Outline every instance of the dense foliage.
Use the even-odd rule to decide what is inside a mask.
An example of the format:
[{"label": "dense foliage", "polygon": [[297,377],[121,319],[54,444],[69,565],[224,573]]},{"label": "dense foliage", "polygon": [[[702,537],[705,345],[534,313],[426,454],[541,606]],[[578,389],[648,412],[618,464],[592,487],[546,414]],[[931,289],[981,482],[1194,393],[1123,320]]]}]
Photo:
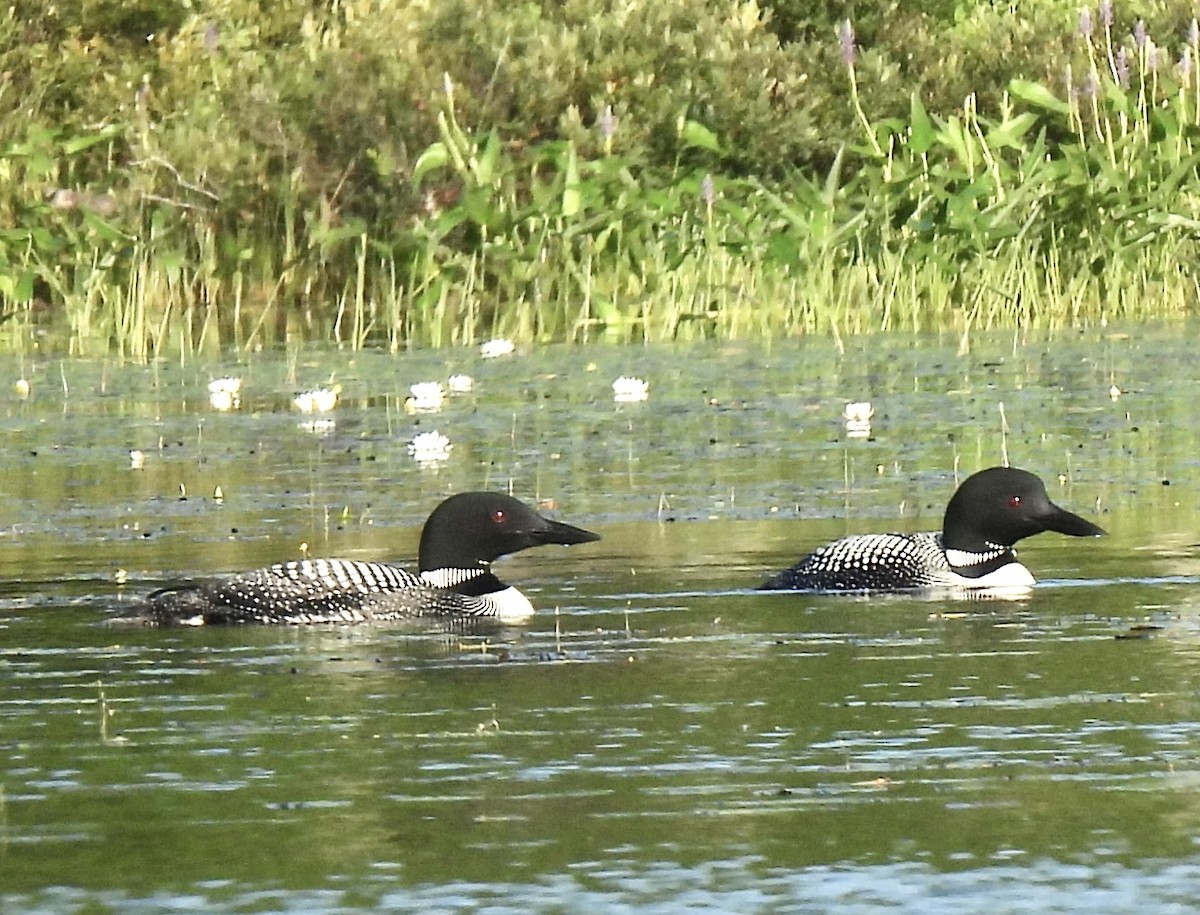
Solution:
[{"label": "dense foliage", "polygon": [[20,0],[0,14],[0,296],[9,347],[64,338],[74,350],[116,349],[138,359],[163,350],[267,345],[285,338],[402,346],[466,342],[495,334],[534,339],[579,339],[601,332],[623,339],[952,327],[966,333],[979,323],[1066,323],[1192,312],[1196,299],[1200,40],[1190,4],[1153,0],[1084,10],[1057,0],[993,3],[900,0],[852,5],[808,2],[398,0],[103,0],[49,4]]}]

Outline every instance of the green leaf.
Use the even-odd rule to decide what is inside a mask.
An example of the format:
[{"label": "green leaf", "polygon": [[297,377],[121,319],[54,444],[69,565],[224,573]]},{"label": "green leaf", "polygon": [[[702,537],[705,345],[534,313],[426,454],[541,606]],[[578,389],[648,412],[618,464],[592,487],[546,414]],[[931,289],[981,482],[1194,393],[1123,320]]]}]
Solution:
[{"label": "green leaf", "polygon": [[1117,82],[1107,82],[1104,94],[1106,101],[1112,106],[1114,110],[1127,116],[1131,115],[1133,111],[1133,106],[1130,98]]},{"label": "green leaf", "polygon": [[968,153],[968,143],[971,142],[957,116],[950,116],[939,132],[939,136],[954,152],[960,163],[965,167],[972,161]]},{"label": "green leaf", "polygon": [[501,143],[497,132],[493,129],[489,134],[482,157],[476,162],[475,173],[477,182],[482,185],[491,184],[496,171],[496,165],[498,161],[501,148]]},{"label": "green leaf", "polygon": [[841,173],[845,152],[845,144],[839,145],[839,147],[825,180],[821,198],[826,207],[832,207],[836,201],[838,191],[841,186]]},{"label": "green leaf", "polygon": [[574,143],[570,143],[568,150],[566,176],[563,194],[562,215],[569,218],[576,216],[582,208],[582,196],[580,190],[580,179],[577,152]]},{"label": "green leaf", "polygon": [[122,128],[117,125],[108,125],[97,133],[70,139],[62,142],[62,150],[67,155],[73,155],[96,145],[110,140],[122,133]]},{"label": "green leaf", "polygon": [[1070,107],[1067,103],[1059,99],[1047,88],[1039,83],[1025,80],[1014,79],[1009,82],[1009,92],[1015,97],[1033,106],[1065,115],[1069,115]]},{"label": "green leaf", "polygon": [[797,267],[801,265],[799,254],[799,248],[796,238],[790,233],[773,233],[767,240],[765,255],[769,262],[779,266],[788,267]]},{"label": "green leaf", "polygon": [[1014,118],[1009,119],[998,125],[988,132],[986,139],[990,148],[1007,147],[1017,149],[1022,149],[1021,139],[1037,122],[1037,116],[1028,112],[1024,112]]},{"label": "green leaf", "polygon": [[684,122],[681,133],[685,146],[701,148],[719,154],[721,153],[721,147],[714,132],[698,122],[690,119]]},{"label": "green leaf", "polygon": [[385,179],[389,178],[396,172],[397,162],[394,153],[390,146],[369,148],[365,151],[367,157],[374,167],[376,175]]},{"label": "green leaf", "polygon": [[88,209],[82,209],[82,223],[92,231],[96,238],[110,242],[115,242],[127,240],[133,241],[132,236],[128,236],[114,223],[101,217]]},{"label": "green leaf", "polygon": [[11,293],[11,297],[14,301],[27,303],[33,299],[34,293],[35,273],[30,270],[24,270],[18,276],[15,285]]},{"label": "green leaf", "polygon": [[356,240],[368,232],[368,227],[366,221],[360,218],[353,218],[348,220],[343,224],[328,228],[315,229],[312,234],[313,241],[322,248],[327,250],[336,246],[347,240],[352,239]]},{"label": "green leaf", "polygon": [[449,163],[449,152],[445,144],[439,141],[432,144],[422,152],[413,168],[412,177],[413,184],[419,184],[426,173],[443,168]]},{"label": "green leaf", "polygon": [[908,145],[915,154],[922,155],[930,149],[936,138],[936,132],[922,103],[917,93],[915,92],[911,96],[910,107],[909,140]]},{"label": "green leaf", "polygon": [[490,227],[498,224],[500,220],[490,188],[471,188],[461,197],[461,204],[468,218],[477,225]]}]

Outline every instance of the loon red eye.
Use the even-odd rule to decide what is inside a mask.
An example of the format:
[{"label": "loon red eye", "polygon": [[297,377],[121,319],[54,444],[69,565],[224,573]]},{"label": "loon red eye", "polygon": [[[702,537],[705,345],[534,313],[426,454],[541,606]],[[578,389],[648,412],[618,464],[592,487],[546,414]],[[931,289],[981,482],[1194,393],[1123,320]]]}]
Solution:
[{"label": "loon red eye", "polygon": [[501,509],[493,509],[491,512],[491,520],[497,524],[501,524],[505,522],[506,518],[506,513]]},{"label": "loon red eye", "polygon": [[1014,509],[1019,508],[1021,504],[1021,500],[1019,496],[1014,495],[1009,497],[1009,506]]}]

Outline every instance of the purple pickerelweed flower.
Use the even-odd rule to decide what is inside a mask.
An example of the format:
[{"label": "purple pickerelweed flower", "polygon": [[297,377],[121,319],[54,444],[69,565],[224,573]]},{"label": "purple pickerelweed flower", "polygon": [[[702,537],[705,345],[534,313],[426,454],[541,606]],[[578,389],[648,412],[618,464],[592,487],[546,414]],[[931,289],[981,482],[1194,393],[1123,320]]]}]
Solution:
[{"label": "purple pickerelweed flower", "polygon": [[1098,83],[1095,70],[1089,70],[1084,79],[1080,91],[1083,97],[1089,99],[1093,99],[1097,96],[1098,90]]},{"label": "purple pickerelweed flower", "polygon": [[838,26],[838,37],[842,61],[848,67],[853,67],[856,61],[857,53],[853,28],[850,20],[846,19]]},{"label": "purple pickerelweed flower", "polygon": [[218,50],[219,44],[219,30],[216,22],[209,22],[205,30],[203,40],[206,50],[210,53],[214,53]]},{"label": "purple pickerelweed flower", "polygon": [[1064,71],[1064,84],[1068,97],[1073,100],[1078,98],[1079,94],[1079,88],[1074,84],[1072,66],[1067,64]]},{"label": "purple pickerelweed flower", "polygon": [[1129,88],[1130,75],[1127,49],[1123,46],[1118,49],[1115,59],[1114,64],[1115,69],[1114,76],[1116,80],[1121,88]]},{"label": "purple pickerelweed flower", "polygon": [[1106,30],[1112,27],[1113,21],[1113,5],[1111,0],[1101,0],[1099,7],[1099,12],[1102,25]]},{"label": "purple pickerelweed flower", "polygon": [[606,105],[598,121],[602,137],[607,141],[612,139],[615,134],[617,126],[617,120],[614,115],[613,110],[611,105]]},{"label": "purple pickerelweed flower", "polygon": [[716,196],[715,185],[711,174],[705,174],[701,182],[700,191],[701,198],[708,208],[711,210],[715,202]]},{"label": "purple pickerelweed flower", "polygon": [[1148,70],[1154,72],[1158,70],[1159,64],[1159,49],[1152,40],[1147,39],[1146,46],[1146,65]]},{"label": "purple pickerelweed flower", "polygon": [[1081,9],[1079,16],[1079,34],[1086,40],[1090,40],[1093,34],[1093,22],[1090,8],[1086,7]]},{"label": "purple pickerelweed flower", "polygon": [[1133,38],[1135,46],[1139,51],[1143,48],[1147,40],[1147,28],[1144,20],[1140,19],[1135,24],[1133,34]]},{"label": "purple pickerelweed flower", "polygon": [[1200,44],[1200,23],[1194,17],[1190,23],[1188,30],[1188,36],[1187,38],[1188,44],[1195,48]]},{"label": "purple pickerelweed flower", "polygon": [[1177,64],[1177,70],[1181,79],[1188,83],[1193,67],[1191,48],[1184,50]]}]

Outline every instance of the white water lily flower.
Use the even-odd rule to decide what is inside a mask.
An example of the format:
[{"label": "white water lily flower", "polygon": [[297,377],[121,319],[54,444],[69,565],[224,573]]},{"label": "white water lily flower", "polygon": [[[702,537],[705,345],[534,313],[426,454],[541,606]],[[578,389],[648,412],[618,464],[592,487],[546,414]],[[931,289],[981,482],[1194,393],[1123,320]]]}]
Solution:
[{"label": "white water lily flower", "polygon": [[240,406],[240,397],[241,379],[236,377],[225,377],[209,381],[208,388],[211,406],[218,411],[225,412],[236,409]]},{"label": "white water lily flower", "polygon": [[240,398],[235,394],[225,391],[211,391],[209,397],[212,408],[220,412],[228,412],[238,408],[240,405]]},{"label": "white water lily flower", "polygon": [[467,393],[473,390],[473,377],[463,374],[454,374],[448,380],[448,386],[450,393],[454,394]]},{"label": "white water lily flower", "polygon": [[409,455],[419,464],[436,464],[448,460],[453,446],[446,436],[437,431],[430,431],[417,434],[408,445]]},{"label": "white water lily flower", "polygon": [[132,450],[129,452],[130,460],[130,468],[134,470],[139,470],[144,469],[146,456],[145,453],[139,450]]},{"label": "white water lily flower", "polygon": [[1117,385],[1113,384],[1108,391],[1110,398],[1114,401],[1118,400],[1122,393],[1123,393]]},{"label": "white water lily flower", "polygon": [[28,397],[31,390],[31,386],[28,380],[24,378],[20,378],[14,383],[13,390],[17,397],[24,399]]},{"label": "white water lily flower", "polygon": [[483,358],[493,358],[514,353],[515,346],[511,340],[504,338],[496,338],[483,343],[480,347],[480,353]]},{"label": "white water lily flower", "polygon": [[621,403],[630,403],[648,400],[648,382],[640,378],[620,376],[611,384],[615,401]]},{"label": "white water lily flower", "polygon": [[410,412],[436,412],[441,409],[445,399],[445,391],[441,383],[435,381],[417,383],[410,386],[410,396],[405,402],[406,409]]},{"label": "white water lily flower", "polygon": [[874,414],[871,402],[853,402],[846,404],[843,413],[847,435],[851,438],[868,438],[871,433],[871,420]]},{"label": "white water lily flower", "polygon": [[303,413],[323,413],[332,411],[338,402],[339,390],[336,386],[332,388],[319,388],[297,394],[293,401],[296,407]]}]

